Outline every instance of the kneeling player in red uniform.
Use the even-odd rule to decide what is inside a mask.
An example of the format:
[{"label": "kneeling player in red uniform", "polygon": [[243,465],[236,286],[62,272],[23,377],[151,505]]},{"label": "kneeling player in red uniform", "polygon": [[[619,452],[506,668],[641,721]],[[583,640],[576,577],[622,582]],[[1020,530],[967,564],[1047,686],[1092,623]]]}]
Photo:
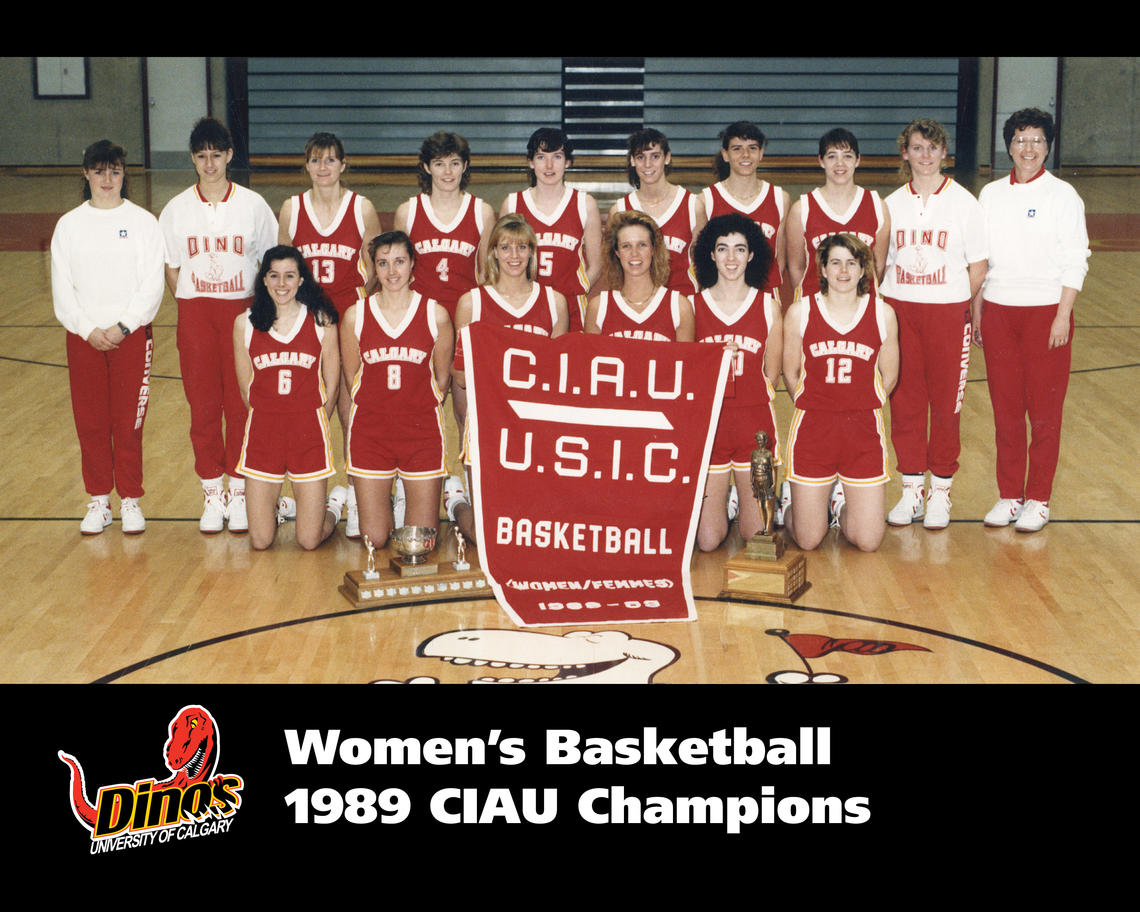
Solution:
[{"label": "kneeling player in red uniform", "polygon": [[454,345],[452,323],[442,305],[410,288],[417,257],[407,234],[394,230],[373,238],[367,250],[375,271],[368,297],[348,309],[341,330],[341,353],[345,377],[351,385],[352,407],[349,423],[347,469],[356,489],[361,534],[368,537],[376,548],[383,547],[397,524],[390,499],[396,478],[402,479],[406,498],[404,524],[438,529],[442,479],[446,477],[442,401],[448,389]]},{"label": "kneeling player in red uniform", "polygon": [[[534,279],[539,271],[536,233],[521,213],[510,213],[499,218],[491,233],[484,271],[490,284],[472,289],[460,298],[456,312],[456,333],[475,321],[484,320],[552,338],[565,334],[569,328],[568,300],[552,287],[541,285]],[[468,539],[475,541],[474,516],[461,479],[452,475],[444,484],[444,503],[448,516]],[[465,388],[463,352],[457,343],[456,349],[454,379],[457,387]],[[464,428],[463,458],[467,462],[466,428]]]},{"label": "kneeling player in red uniform", "polygon": [[329,537],[337,524],[348,493],[344,487],[335,487],[326,501],[327,479],[334,475],[327,422],[336,404],[340,366],[335,309],[314,280],[299,250],[286,245],[268,249],[258,274],[251,308],[234,321],[235,366],[241,392],[249,410],[238,468],[247,479],[246,494],[251,546],[260,551],[273,544],[277,526],[276,508],[285,477],[290,478],[296,502],[296,540],[304,550],[313,550]]},{"label": "kneeling player in red uniform", "polygon": [[757,431],[766,431],[776,462],[780,460],[772,399],[781,368],[782,320],[779,304],[765,288],[769,280],[772,251],[757,223],[737,212],[712,218],[694,244],[694,263],[702,290],[694,299],[696,341],[721,345],[733,353],[732,368],[728,376],[716,435],[714,440],[705,495],[698,527],[698,546],[707,552],[716,549],[727,537],[729,517],[726,506],[731,478],[735,479],[738,498],[739,530],[746,540],[762,529],[759,507],[751,491],[751,456]]},{"label": "kneeling player in red uniform", "polygon": [[896,318],[892,309],[876,293],[873,286],[874,257],[868,246],[850,234],[835,234],[821,241],[817,258],[820,292],[802,297],[790,306],[784,318],[783,373],[796,405],[787,445],[787,477],[790,483],[790,505],[784,510],[784,523],[793,540],[804,550],[816,549],[828,531],[829,495],[832,526],[837,526],[845,539],[863,551],[875,551],[885,534],[884,486],[889,478],[881,408],[897,381],[899,365]]}]

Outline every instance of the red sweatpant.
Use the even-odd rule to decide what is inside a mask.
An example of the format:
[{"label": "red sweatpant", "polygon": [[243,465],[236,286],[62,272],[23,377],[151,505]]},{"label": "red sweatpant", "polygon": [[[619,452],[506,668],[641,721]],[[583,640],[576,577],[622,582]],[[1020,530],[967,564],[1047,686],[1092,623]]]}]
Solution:
[{"label": "red sweatpant", "polygon": [[896,312],[899,330],[900,365],[898,382],[890,398],[891,422],[891,440],[900,474],[920,475],[929,470],[939,477],[952,477],[958,469],[960,449],[960,417],[970,353],[971,327],[968,301],[950,304],[915,303],[888,298],[888,302]]},{"label": "red sweatpant", "polygon": [[[1070,375],[1073,324],[1070,317],[1070,343],[1055,349],[1048,349],[1050,327],[1057,314],[1057,305],[1023,307],[998,305],[984,300],[981,326],[988,384],[994,412],[999,497],[1006,499],[1029,499],[1048,502],[1058,461],[1063,407]],[[1028,414],[1031,436],[1027,438],[1026,420]]]},{"label": "red sweatpant", "polygon": [[190,436],[195,456],[195,471],[201,479],[210,479],[225,475],[240,477],[237,468],[242,448],[247,411],[238,386],[233,339],[234,321],[250,304],[253,299],[231,300],[204,298],[178,299],[177,340],[184,390],[191,412]]},{"label": "red sweatpant", "polygon": [[138,498],[144,494],[142,482],[142,443],[143,427],[149,400],[149,380],[153,357],[152,326],[147,325],[132,332],[116,349],[105,352],[96,349],[75,333],[67,333],[66,344],[72,406],[80,446],[82,472],[86,491],[93,496],[106,495],[115,489],[121,497]]}]

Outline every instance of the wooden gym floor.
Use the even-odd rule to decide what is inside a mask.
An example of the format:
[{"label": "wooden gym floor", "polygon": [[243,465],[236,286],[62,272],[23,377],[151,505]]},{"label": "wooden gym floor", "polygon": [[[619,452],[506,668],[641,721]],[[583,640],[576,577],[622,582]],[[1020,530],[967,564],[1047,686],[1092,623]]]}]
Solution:
[{"label": "wooden gym floor", "polygon": [[[6,505],[0,512],[0,682],[326,683],[543,678],[559,663],[557,635],[584,628],[543,628],[543,636],[503,636],[496,656],[463,655],[458,647],[416,650],[434,635],[477,629],[511,630],[514,626],[493,600],[436,602],[384,610],[356,610],[336,592],[345,572],[364,565],[364,548],[338,533],[316,553],[302,553],[286,524],[270,553],[253,554],[245,537],[197,532],[202,495],[194,474],[174,336],[174,304],[168,295],[155,323],[155,358],[146,431],[146,534],[123,537],[117,520],[104,534],[86,539],[77,530],[86,506],[68,392],[63,331],[52,315],[48,248],[54,221],[79,201],[80,176],[0,170],[0,283],[0,402],[9,424],[0,446]],[[975,348],[963,416],[963,450],[948,530],[891,529],[877,554],[859,554],[832,535],[807,559],[811,589],[792,607],[719,600],[723,561],[742,546],[735,532],[718,552],[694,559],[697,622],[620,626],[620,633],[597,638],[597,661],[624,659],[609,678],[660,683],[763,682],[770,679],[900,683],[983,683],[1140,682],[1140,489],[1134,468],[1140,445],[1140,320],[1133,309],[1140,278],[1140,177],[1065,175],[1085,198],[1094,253],[1084,291],[1078,298],[1073,367],[1050,524],[1035,536],[982,528],[981,518],[996,498],[992,420],[982,354]],[[132,199],[155,212],[194,178],[189,172],[131,173]],[[792,651],[786,633],[898,643],[921,649],[835,651],[817,657]],[[350,174],[349,184],[369,196],[390,224],[391,212],[413,191],[411,179]],[[274,208],[306,184],[298,173],[254,176],[252,184]],[[523,185],[521,174],[474,182],[471,189],[497,208],[506,193]],[[815,185],[811,173],[770,175],[795,196]],[[590,187],[604,206],[626,188],[617,174]],[[885,195],[896,183],[891,177],[866,176]],[[777,415],[786,428],[791,403],[781,391]],[[967,176],[960,179],[975,193],[988,177]],[[898,477],[887,488],[888,507],[899,494]],[[677,179],[696,190],[707,177]]]}]

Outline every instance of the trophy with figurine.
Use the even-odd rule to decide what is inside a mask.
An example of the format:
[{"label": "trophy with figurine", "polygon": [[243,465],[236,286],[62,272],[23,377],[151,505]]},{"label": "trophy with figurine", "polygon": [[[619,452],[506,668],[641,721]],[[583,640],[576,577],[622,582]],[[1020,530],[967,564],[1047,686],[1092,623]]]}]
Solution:
[{"label": "trophy with figurine", "polygon": [[[750,478],[753,498],[757,501],[761,517],[761,529],[747,541],[743,552],[725,562],[723,595],[757,598],[789,603],[799,597],[810,585],[806,578],[806,557],[800,551],[788,552],[782,537],[775,529],[776,515],[777,468],[767,432],[760,430],[756,435],[757,448],[752,451]],[[744,492],[738,492],[743,499]]]}]

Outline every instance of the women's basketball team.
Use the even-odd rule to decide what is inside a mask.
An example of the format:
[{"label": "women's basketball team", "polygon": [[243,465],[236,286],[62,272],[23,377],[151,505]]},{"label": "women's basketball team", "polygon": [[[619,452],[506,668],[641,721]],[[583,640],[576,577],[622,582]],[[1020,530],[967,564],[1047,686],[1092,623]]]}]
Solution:
[{"label": "women's basketball team", "polygon": [[[152,326],[166,281],[178,305],[177,336],[195,463],[203,494],[202,533],[248,532],[253,549],[269,548],[281,520],[295,518],[297,544],[312,550],[329,538],[347,507],[347,535],[382,547],[401,524],[437,526],[441,507],[471,540],[476,531],[465,479],[447,473],[443,400],[450,392],[457,429],[464,430],[467,403],[459,329],[481,319],[553,337],[569,332],[720,345],[732,354],[696,537],[703,551],[721,546],[735,517],[745,538],[762,529],[748,477],[757,431],[764,430],[785,473],[775,519],[805,551],[819,546],[831,527],[858,550],[875,550],[889,525],[946,529],[960,450],[959,423],[971,343],[983,347],[994,413],[999,497],[984,525],[1035,533],[1047,523],[1071,358],[1074,301],[1087,272],[1088,244],[1083,205],[1073,188],[1045,170],[1055,128],[1049,113],[1025,108],[1008,119],[1003,136],[1014,168],[975,197],[941,172],[950,140],[938,122],[917,118],[897,138],[905,184],[885,199],[855,183],[860,147],[851,131],[832,129],[818,143],[824,184],[796,200],[758,175],[766,139],[756,125],[738,121],[721,132],[716,183],[696,195],[672,182],[669,140],[656,129],[639,130],[628,139],[630,193],[614,204],[603,227],[596,200],[564,182],[574,151],[565,133],[552,127],[535,130],[527,149],[530,188],[508,195],[499,212],[469,193],[470,147],[456,133],[438,132],[422,143],[418,193],[396,209],[393,231],[382,233],[375,207],[340,182],[348,164],[341,140],[329,133],[314,134],[304,153],[311,189],[287,199],[276,216],[260,196],[228,179],[234,144],[226,126],[206,117],[195,125],[189,148],[199,181],[167,204],[158,219],[127,200],[126,152],[106,139],[87,148],[82,162],[84,203],[60,218],[51,243],[53,306],[66,330],[73,407],[89,504],[80,532],[98,535],[112,522],[110,494],[118,492],[123,532],[142,533],[142,430],[149,398]],[[888,403],[902,498],[888,512],[883,494],[890,474],[882,408]],[[329,426],[335,412],[343,434],[347,484],[326,488],[335,476]],[[772,403],[781,374],[795,405],[790,428],[780,435]],[[778,297],[785,275],[796,292],[785,312]]]}]

